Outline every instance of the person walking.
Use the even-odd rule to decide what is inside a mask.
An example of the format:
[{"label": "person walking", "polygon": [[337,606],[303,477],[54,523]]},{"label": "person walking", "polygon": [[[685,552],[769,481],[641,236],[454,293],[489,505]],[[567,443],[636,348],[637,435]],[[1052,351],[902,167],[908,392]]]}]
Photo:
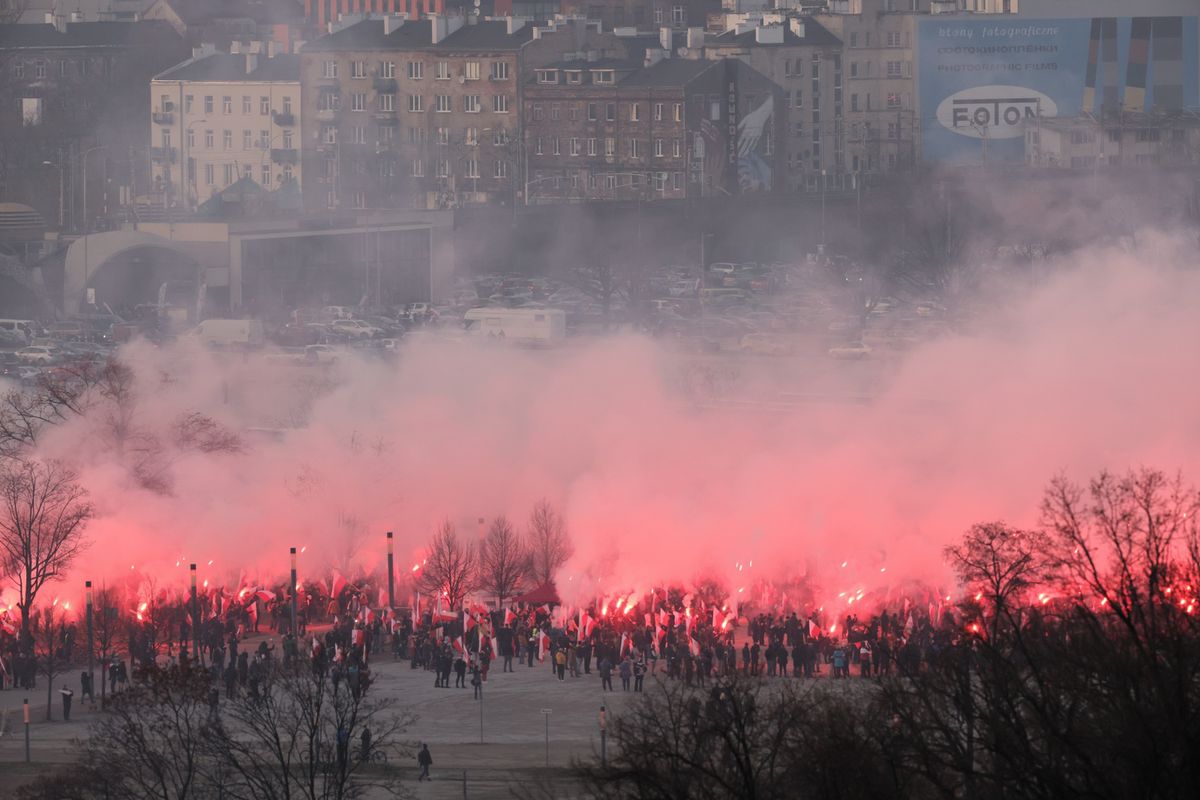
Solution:
[{"label": "person walking", "polygon": [[433,762],[427,744],[422,743],[417,759],[420,767],[420,773],[417,781],[427,780],[431,780],[429,773],[429,769]]},{"label": "person walking", "polygon": [[467,668],[466,662],[460,654],[454,661],[455,681],[455,688],[466,688],[466,681],[465,679]]},{"label": "person walking", "polygon": [[64,721],[70,721],[70,713],[74,692],[68,688],[66,684],[63,684],[60,693],[62,697],[63,715]]},{"label": "person walking", "polygon": [[622,683],[623,691],[630,691],[630,681],[632,674],[632,665],[628,654],[621,662],[618,668]]},{"label": "person walking", "polygon": [[598,668],[602,681],[602,691],[613,691],[612,674],[612,664],[608,659],[607,655],[602,655],[598,662]]},{"label": "person walking", "polygon": [[633,666],[634,684],[634,691],[639,693],[643,691],[643,684],[646,671],[646,665],[644,660],[639,659]]},{"label": "person walking", "polygon": [[482,681],[480,669],[476,666],[472,666],[471,671],[471,681],[470,681],[474,691],[474,699],[478,701],[481,697],[482,691]]},{"label": "person walking", "polygon": [[554,658],[558,679],[559,681],[563,681],[565,678],[567,658],[565,650],[560,648],[555,653]]}]

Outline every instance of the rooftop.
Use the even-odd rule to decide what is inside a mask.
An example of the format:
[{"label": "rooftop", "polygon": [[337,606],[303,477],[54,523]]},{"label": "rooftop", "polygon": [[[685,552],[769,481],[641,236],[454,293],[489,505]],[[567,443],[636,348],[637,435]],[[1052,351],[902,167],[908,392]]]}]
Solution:
[{"label": "rooftop", "polygon": [[300,56],[280,53],[269,59],[265,53],[257,54],[257,66],[251,73],[246,71],[247,56],[243,54],[216,53],[197,59],[190,59],[155,76],[155,80],[206,82],[298,82],[300,75]]},{"label": "rooftop", "polygon": [[21,49],[77,47],[119,47],[134,46],[149,39],[164,37],[178,40],[177,34],[166,22],[154,20],[145,20],[134,22],[119,21],[107,22],[89,22],[67,23],[63,32],[49,24],[0,24],[0,49]]},{"label": "rooftop", "polygon": [[803,36],[798,36],[789,25],[784,25],[783,43],[779,44],[758,43],[755,29],[738,34],[734,28],[717,35],[706,38],[706,45],[717,46],[747,46],[751,47],[792,46],[839,46],[842,40],[809,16],[803,19]]},{"label": "rooftop", "polygon": [[432,19],[407,21],[389,34],[385,34],[384,20],[380,19],[367,19],[319,38],[305,45],[303,52],[382,50],[413,50],[486,52],[518,50],[532,38],[532,26],[525,25],[512,34],[507,33],[507,21],[480,20],[474,24],[465,24],[436,44],[432,43]]}]

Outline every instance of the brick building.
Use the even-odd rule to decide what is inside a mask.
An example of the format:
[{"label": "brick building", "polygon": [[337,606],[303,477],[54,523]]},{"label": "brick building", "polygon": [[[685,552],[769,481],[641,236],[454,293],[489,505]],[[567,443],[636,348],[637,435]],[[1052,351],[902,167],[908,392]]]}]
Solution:
[{"label": "brick building", "polygon": [[780,117],[772,112],[782,100],[779,87],[743,63],[733,59],[716,61],[663,58],[651,51],[649,66],[636,59],[599,58],[566,60],[541,66],[526,80],[524,106],[527,199],[530,204],[600,200],[648,201],[771,191],[777,189],[781,160],[775,147],[780,134]]},{"label": "brick building", "polygon": [[561,0],[561,14],[572,16],[582,16],[602,23],[605,30],[627,27],[658,29],[666,26],[680,31],[690,27],[707,27],[709,15],[720,13],[722,8],[721,0]]},{"label": "brick building", "polygon": [[786,166],[785,188],[790,191],[815,189],[824,172],[826,180],[844,174],[848,166],[844,154],[845,106],[841,41],[812,18],[787,18],[777,14],[740,24],[718,35],[708,36],[699,31],[690,32],[686,55],[695,58],[738,58],[782,87],[783,102],[778,111],[783,132],[779,148]]},{"label": "brick building", "polygon": [[308,44],[301,52],[305,202],[307,207],[408,207],[437,208],[477,202],[512,202],[516,187],[519,116],[518,79],[521,49],[532,38],[532,29],[519,19],[483,20],[472,17],[436,17],[412,21],[390,16],[359,21]]}]

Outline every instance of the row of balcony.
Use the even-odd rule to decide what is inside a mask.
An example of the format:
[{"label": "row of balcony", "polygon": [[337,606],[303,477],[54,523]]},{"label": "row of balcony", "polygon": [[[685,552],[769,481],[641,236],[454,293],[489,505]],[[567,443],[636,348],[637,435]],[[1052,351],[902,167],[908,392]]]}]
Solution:
[{"label": "row of balcony", "polygon": [[[161,125],[174,125],[173,104],[168,103],[168,110],[155,111],[151,114],[153,123]],[[294,127],[296,123],[295,115],[289,112],[273,112],[272,116],[276,126],[285,128]]]}]

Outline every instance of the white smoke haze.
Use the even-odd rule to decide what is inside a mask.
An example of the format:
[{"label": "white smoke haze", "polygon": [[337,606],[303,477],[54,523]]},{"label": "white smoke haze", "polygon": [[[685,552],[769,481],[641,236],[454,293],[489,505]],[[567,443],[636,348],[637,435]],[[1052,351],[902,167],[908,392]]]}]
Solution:
[{"label": "white smoke haze", "polygon": [[[437,340],[411,345],[397,363],[351,361],[337,365],[327,386],[306,370],[264,367],[260,359],[214,355],[186,342],[159,349],[136,343],[121,353],[138,374],[137,426],[162,430],[182,413],[198,409],[236,430],[306,422],[277,441],[248,434],[243,454],[183,454],[169,464],[172,492],[163,496],[138,487],[99,431],[105,422],[94,415],[59,426],[43,439],[39,454],[73,461],[98,507],[89,549],[67,586],[137,574],[183,585],[189,560],[215,585],[277,581],[287,567],[288,546],[304,547],[299,569],[304,578],[382,567],[384,531],[396,531],[397,572],[403,579],[439,523],[448,518],[468,537],[478,536],[475,518],[505,514],[522,528],[535,502],[544,497],[563,512],[576,551],[557,581],[568,602],[714,577],[743,600],[757,581],[807,582],[806,603],[836,602],[839,593],[884,592],[915,582],[948,589],[954,583],[940,552],[974,522],[999,519],[1034,526],[1042,490],[1056,473],[1083,480],[1100,470],[1147,465],[1196,475],[1200,440],[1199,314],[1200,280],[1191,243],[1180,235],[1141,233],[1136,248],[1083,249],[1041,272],[1036,290],[1021,284],[962,333],[949,334],[904,354],[869,403],[808,403],[786,412],[696,408],[681,389],[682,356],[643,336],[616,335],[545,352]],[[755,400],[808,379],[802,370],[862,370],[862,365],[786,359],[715,357],[710,363],[733,365]]]}]

